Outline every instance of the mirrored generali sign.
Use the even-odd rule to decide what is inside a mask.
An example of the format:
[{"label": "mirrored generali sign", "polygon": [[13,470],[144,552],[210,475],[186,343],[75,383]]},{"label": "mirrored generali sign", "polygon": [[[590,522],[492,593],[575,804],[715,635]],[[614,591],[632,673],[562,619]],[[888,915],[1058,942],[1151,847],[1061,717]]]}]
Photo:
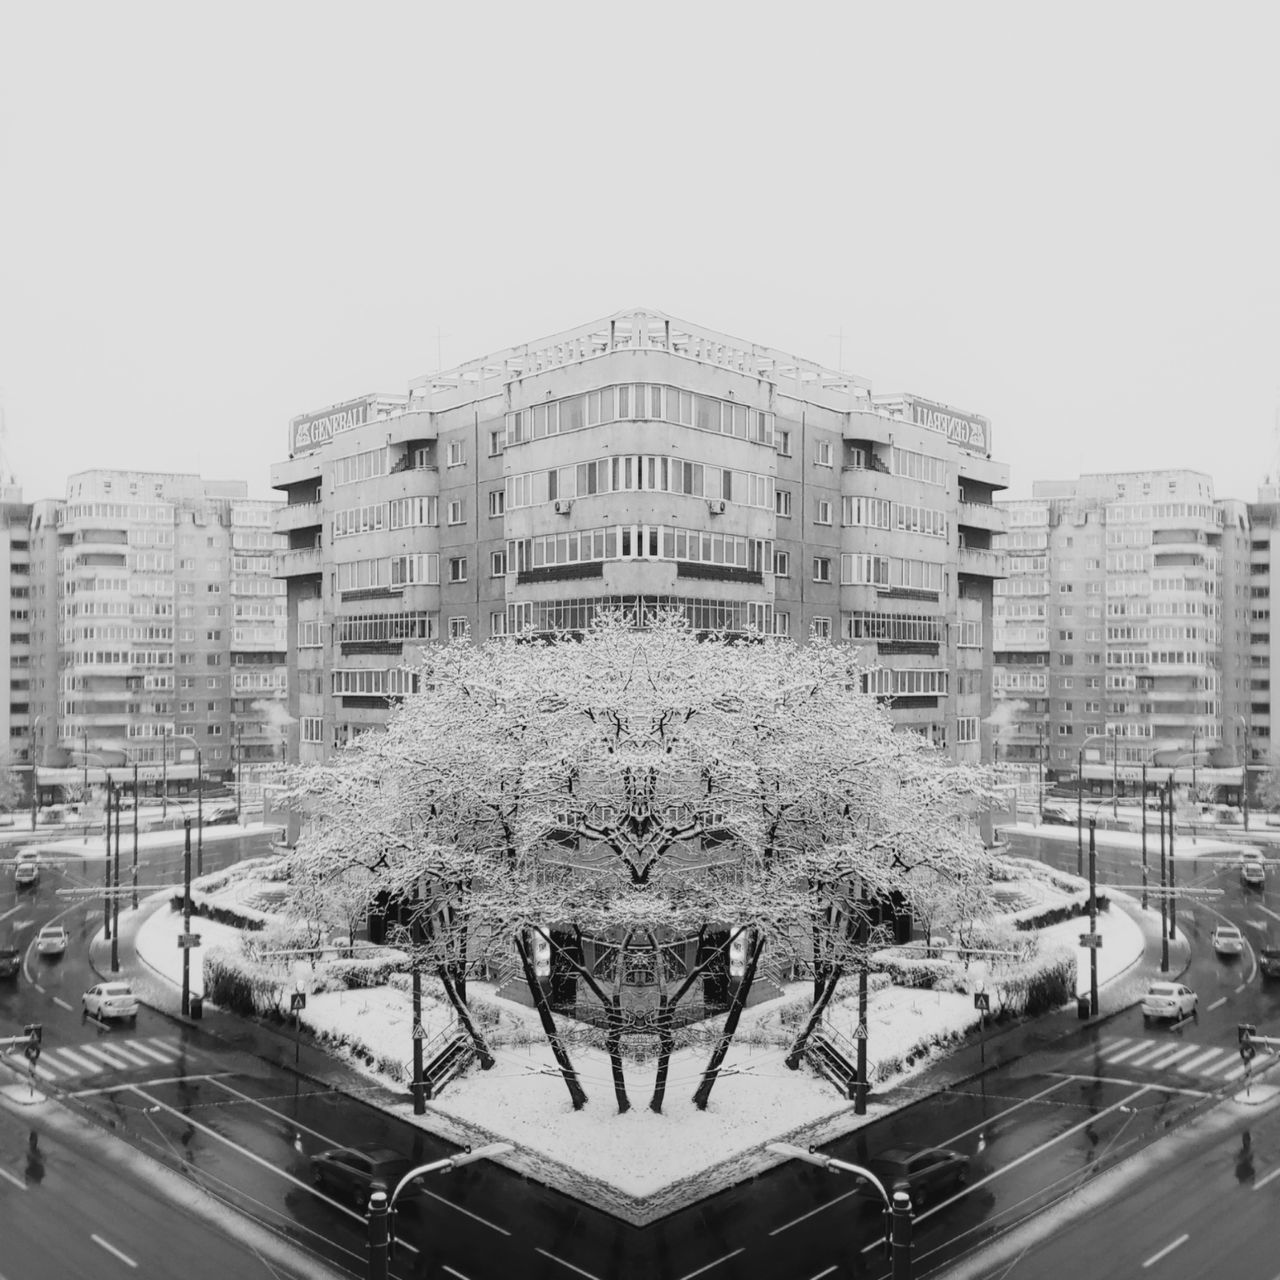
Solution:
[{"label": "mirrored generali sign", "polygon": [[359,399],[336,405],[314,414],[298,416],[291,420],[289,432],[289,452],[292,456],[322,447],[337,435],[364,425],[372,419],[372,408],[375,397],[366,396]]},{"label": "mirrored generali sign", "polygon": [[946,436],[949,442],[969,452],[989,456],[990,444],[990,422],[982,417],[963,413],[954,409],[912,395],[909,399],[911,411],[911,420],[917,425]]}]

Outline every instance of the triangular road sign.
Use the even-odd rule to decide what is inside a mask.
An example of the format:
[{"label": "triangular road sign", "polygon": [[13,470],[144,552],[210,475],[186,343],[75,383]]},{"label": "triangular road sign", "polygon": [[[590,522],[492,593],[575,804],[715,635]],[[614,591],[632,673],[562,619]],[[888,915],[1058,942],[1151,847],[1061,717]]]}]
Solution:
[{"label": "triangular road sign", "polygon": [[416,1023],[413,1028],[412,1037],[415,1040],[426,1040],[426,1034],[424,1027],[421,1023]]}]

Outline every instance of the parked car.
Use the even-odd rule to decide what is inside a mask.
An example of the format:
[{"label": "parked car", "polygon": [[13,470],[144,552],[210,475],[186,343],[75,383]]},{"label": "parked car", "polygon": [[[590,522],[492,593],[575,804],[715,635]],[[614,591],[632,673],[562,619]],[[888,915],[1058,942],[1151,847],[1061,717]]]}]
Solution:
[{"label": "parked car", "polygon": [[1280,978],[1280,947],[1265,946],[1259,949],[1259,968],[1264,979]]},{"label": "parked car", "polygon": [[1212,945],[1217,955],[1242,955],[1244,950],[1244,939],[1240,929],[1233,925],[1220,925],[1214,929],[1211,938]]},{"label": "parked car", "polygon": [[1042,824],[1059,825],[1074,825],[1076,821],[1076,816],[1064,806],[1058,805],[1046,804],[1041,811],[1041,820]]},{"label": "parked car", "polygon": [[65,951],[69,942],[69,936],[65,928],[61,925],[56,924],[42,927],[37,936],[36,947],[38,954],[50,956],[61,956]]},{"label": "parked car", "polygon": [[1247,888],[1265,888],[1266,876],[1264,865],[1259,861],[1250,860],[1242,862],[1240,870],[1241,883]]},{"label": "parked car", "polygon": [[[887,1150],[868,1160],[867,1165],[891,1196],[896,1184],[906,1182],[914,1211],[919,1212],[930,1202],[962,1188],[968,1182],[970,1159],[960,1152],[946,1148],[906,1145]],[[879,1192],[864,1180],[858,1193],[879,1198]]]},{"label": "parked car", "polygon": [[402,1177],[413,1168],[413,1162],[392,1149],[378,1146],[331,1148],[311,1157],[312,1179],[317,1188],[348,1200],[361,1209],[365,1208],[372,1193],[379,1190],[391,1194]]},{"label": "parked car", "polygon": [[21,955],[19,949],[11,946],[2,946],[0,950],[0,978],[4,979],[17,978],[21,965]]},{"label": "parked car", "polygon": [[93,987],[82,996],[82,1007],[86,1014],[101,1019],[125,1019],[135,1023],[139,1007],[137,999],[128,983],[120,982],[106,982]]},{"label": "parked car", "polygon": [[39,882],[39,866],[37,862],[26,861],[17,863],[15,870],[15,885],[20,888],[33,886]]},{"label": "parked car", "polygon": [[1195,992],[1182,984],[1160,981],[1150,983],[1140,1005],[1145,1025],[1152,1020],[1179,1020],[1197,1013],[1198,998]]}]

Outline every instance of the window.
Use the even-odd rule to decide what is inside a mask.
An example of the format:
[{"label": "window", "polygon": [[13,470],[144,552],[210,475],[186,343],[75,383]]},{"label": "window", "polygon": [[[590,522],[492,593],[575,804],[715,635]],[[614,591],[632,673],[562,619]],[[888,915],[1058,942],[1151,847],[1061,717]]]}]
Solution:
[{"label": "window", "polygon": [[775,492],[775,511],[777,516],[786,517],[791,517],[791,495],[790,491],[778,488]]},{"label": "window", "polygon": [[831,559],[827,557],[814,557],[813,562],[813,581],[828,584],[831,580]]},{"label": "window", "polygon": [[815,523],[822,525],[832,525],[832,504],[827,500],[817,500],[815,507]]},{"label": "window", "polygon": [[450,557],[448,563],[449,583],[460,583],[467,581],[467,557]]},{"label": "window", "polygon": [[434,526],[438,523],[437,500],[435,496],[422,496],[393,499],[388,503],[389,515],[389,528],[394,529],[419,526]]},{"label": "window", "polygon": [[778,636],[789,636],[790,632],[790,613],[774,611],[774,634]]},{"label": "window", "polygon": [[207,640],[213,642],[217,642],[221,640],[221,630],[208,630],[206,633]]},{"label": "window", "polygon": [[816,448],[816,452],[815,461],[817,465],[828,466],[833,466],[832,449],[832,445],[830,441],[818,441]]},{"label": "window", "polygon": [[505,491],[501,489],[490,490],[488,497],[488,513],[490,517],[501,517],[504,513],[504,507]]},{"label": "window", "polygon": [[447,512],[447,521],[449,525],[458,525],[464,523],[465,519],[464,510],[464,504],[462,500],[453,500],[448,503]]},{"label": "window", "polygon": [[489,456],[493,457],[501,455],[503,451],[505,438],[505,430],[499,430],[488,432],[489,448]]},{"label": "window", "polygon": [[493,577],[503,577],[506,573],[506,554],[505,550],[491,552],[491,562],[490,575]]},{"label": "window", "polygon": [[775,576],[782,577],[789,577],[789,553],[785,551],[775,551],[773,559],[773,572]]},{"label": "window", "polygon": [[470,631],[469,620],[465,617],[449,617],[448,622],[448,632],[450,640],[464,640],[469,639]]},{"label": "window", "polygon": [[298,626],[297,648],[321,648],[323,643],[323,622],[319,620],[299,621]]},{"label": "window", "polygon": [[221,664],[221,654],[206,654],[206,665],[211,666],[217,666]]},{"label": "window", "polygon": [[814,617],[811,626],[811,637],[815,639],[830,639],[832,634],[832,619],[828,617]]},{"label": "window", "polygon": [[507,634],[507,616],[505,610],[490,612],[490,636],[495,637],[502,636]]},{"label": "window", "polygon": [[971,743],[979,741],[979,720],[975,717],[959,717],[957,721],[957,733],[956,742],[961,743]]},{"label": "window", "polygon": [[452,440],[448,443],[446,457],[446,465],[450,467],[463,465],[465,461],[465,454],[463,442],[459,440]]},{"label": "window", "polygon": [[428,584],[435,585],[439,583],[439,556],[435,553],[415,553],[407,555],[392,557],[390,561],[390,578],[392,587],[418,584]]},{"label": "window", "polygon": [[775,434],[776,449],[779,454],[785,456],[791,456],[791,434],[790,430],[777,430]]},{"label": "window", "polygon": [[319,717],[300,717],[300,728],[301,742],[320,744],[323,740],[323,719]]}]

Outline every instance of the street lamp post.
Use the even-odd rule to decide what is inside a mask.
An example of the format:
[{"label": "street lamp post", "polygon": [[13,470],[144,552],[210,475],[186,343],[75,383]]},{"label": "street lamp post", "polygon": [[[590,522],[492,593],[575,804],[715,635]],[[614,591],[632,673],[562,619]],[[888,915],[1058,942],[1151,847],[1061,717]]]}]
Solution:
[{"label": "street lamp post", "polygon": [[1090,927],[1090,1015],[1095,1018],[1098,1013],[1098,985],[1096,932],[1097,920],[1096,881],[1096,814],[1090,817],[1089,830],[1089,905]]},{"label": "street lamp post", "polygon": [[1141,849],[1142,871],[1142,891],[1141,906],[1144,911],[1148,908],[1148,856],[1147,833],[1147,763],[1144,761],[1141,767],[1142,780],[1141,795]]},{"label": "street lamp post", "polygon": [[1113,735],[1107,734],[1092,734],[1083,739],[1078,748],[1077,790],[1078,795],[1077,816],[1077,875],[1083,877],[1084,873],[1083,838],[1083,819],[1084,751],[1091,741],[1104,741]]},{"label": "street lamp post", "polygon": [[36,746],[36,731],[44,720],[44,715],[37,715],[33,722],[31,731],[32,771],[30,820],[32,832],[36,830],[37,822],[38,798],[38,771],[39,753]]},{"label": "street lamp post", "polygon": [[[112,935],[111,968],[112,973],[119,973],[119,909],[120,887],[120,811],[123,788],[117,784],[115,791],[115,820],[114,824],[115,850],[112,875],[113,891],[111,899],[112,919]],[[110,840],[108,840],[108,855],[110,855]],[[108,822],[110,825],[110,809],[108,809]]]},{"label": "street lamp post", "polygon": [[369,1252],[368,1280],[388,1280],[390,1251],[394,1238],[395,1204],[400,1194],[406,1187],[430,1173],[449,1172],[465,1164],[509,1153],[514,1149],[511,1143],[498,1142],[473,1150],[469,1148],[453,1156],[413,1168],[400,1179],[389,1197],[385,1191],[373,1191],[368,1204]]},{"label": "street lamp post", "polygon": [[[184,939],[190,936],[191,903],[191,838],[190,819],[184,816],[184,874],[183,929]],[[182,950],[182,978],[181,1011],[184,1018],[190,1014],[190,948],[184,943]]]},{"label": "street lamp post", "polygon": [[1045,750],[1043,724],[1037,724],[1038,793],[1039,798],[1038,815],[1038,822],[1043,822],[1045,771]]},{"label": "street lamp post", "polygon": [[1234,718],[1244,728],[1244,747],[1241,762],[1241,797],[1243,816],[1243,826],[1246,833],[1249,829],[1249,787],[1248,766],[1251,755],[1250,739],[1251,735],[1251,727],[1249,721],[1243,716],[1235,713]]},{"label": "street lamp post", "polygon": [[912,1262],[912,1235],[913,1211],[906,1182],[896,1184],[891,1195],[879,1178],[871,1171],[861,1166],[786,1143],[772,1142],[767,1144],[767,1149],[774,1154],[796,1158],[833,1172],[851,1173],[874,1189],[881,1198],[886,1219],[886,1235],[891,1257],[891,1280],[911,1280]]},{"label": "street lamp post", "polygon": [[202,806],[203,784],[202,755],[201,749],[195,738],[189,734],[170,734],[166,736],[172,740],[183,739],[190,742],[195,750],[197,771],[197,836],[196,869],[197,876],[203,875],[203,821]]},{"label": "street lamp post", "polygon": [[1159,816],[1160,860],[1160,900],[1161,922],[1160,933],[1162,945],[1161,973],[1169,972],[1169,960],[1167,922],[1167,891],[1165,829],[1166,790],[1157,785],[1158,810]]},{"label": "street lamp post", "polygon": [[1175,841],[1174,803],[1173,799],[1172,780],[1165,785],[1168,795],[1169,821],[1168,861],[1169,883],[1169,907],[1168,930],[1169,941],[1176,939],[1176,871],[1174,847]]}]

